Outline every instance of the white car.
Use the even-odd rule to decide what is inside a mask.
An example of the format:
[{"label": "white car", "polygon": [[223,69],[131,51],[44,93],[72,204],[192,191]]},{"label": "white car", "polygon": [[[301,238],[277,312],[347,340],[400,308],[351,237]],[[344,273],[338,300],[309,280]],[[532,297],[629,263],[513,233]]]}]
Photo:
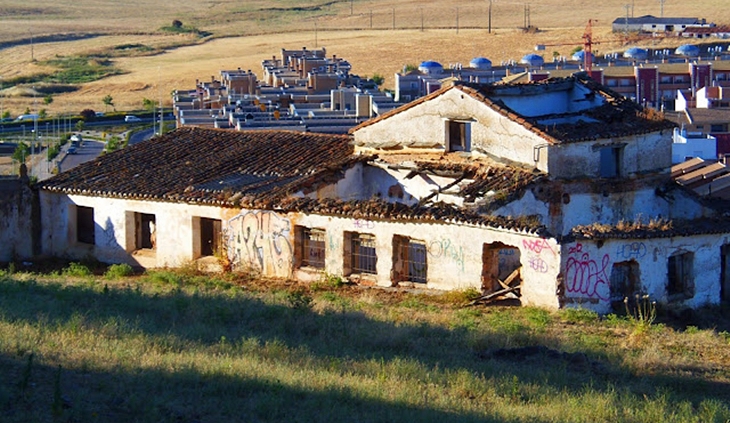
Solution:
[{"label": "white car", "polygon": [[141,119],[133,115],[126,115],[124,121],[127,122],[141,122]]}]

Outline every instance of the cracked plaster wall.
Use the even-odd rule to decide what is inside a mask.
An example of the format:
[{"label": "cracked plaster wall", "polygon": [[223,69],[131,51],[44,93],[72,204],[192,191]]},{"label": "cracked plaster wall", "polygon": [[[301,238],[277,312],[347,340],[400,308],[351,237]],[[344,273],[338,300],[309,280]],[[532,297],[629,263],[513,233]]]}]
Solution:
[{"label": "cracked plaster wall", "polygon": [[[649,294],[650,299],[671,307],[681,308],[686,307],[695,308],[710,304],[718,304],[720,300],[720,289],[721,247],[730,244],[730,235],[709,234],[684,237],[664,238],[596,240],[583,240],[561,245],[563,291],[564,295],[563,301],[568,306],[589,308],[601,313],[611,313],[610,294],[610,286],[611,272],[615,263],[634,261],[638,264],[640,279],[639,294]],[[685,252],[694,253],[693,270],[694,295],[690,298],[682,299],[670,299],[667,292],[668,276],[668,260],[671,255]]]}]

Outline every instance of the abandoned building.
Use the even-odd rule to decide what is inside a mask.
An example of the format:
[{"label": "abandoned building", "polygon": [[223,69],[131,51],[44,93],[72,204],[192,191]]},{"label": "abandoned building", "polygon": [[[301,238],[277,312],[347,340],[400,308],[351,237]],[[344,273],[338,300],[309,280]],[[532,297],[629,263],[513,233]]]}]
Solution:
[{"label": "abandoned building", "polygon": [[487,294],[515,293],[523,304],[553,308],[582,306],[606,313],[625,297],[640,293],[675,307],[696,307],[729,299],[730,224],[717,217],[717,212],[670,178],[672,123],[582,76],[525,84],[490,86],[455,83],[353,128],[349,136],[280,131],[229,131],[188,127],[98,158],[39,184],[42,253],[75,259],[91,255],[105,262],[125,262],[144,267],[176,266],[194,260],[227,260],[233,268],[251,268],[266,276],[318,280],[324,272],[342,276],[360,285],[415,286],[442,290],[476,288]]}]

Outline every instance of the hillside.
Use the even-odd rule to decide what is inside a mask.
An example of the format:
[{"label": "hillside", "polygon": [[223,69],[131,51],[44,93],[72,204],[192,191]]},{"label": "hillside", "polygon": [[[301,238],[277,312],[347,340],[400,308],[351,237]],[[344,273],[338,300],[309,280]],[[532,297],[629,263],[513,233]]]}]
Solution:
[{"label": "hillside", "polygon": [[[455,1],[448,4],[432,1],[350,1],[308,2],[283,0],[269,1],[179,1],[172,7],[160,7],[156,3],[139,0],[128,2],[121,8],[117,2],[88,0],[62,1],[46,6],[30,6],[18,0],[8,0],[1,7],[0,45],[4,59],[0,66],[4,86],[17,78],[56,72],[64,65],[70,82],[49,85],[41,82],[29,82],[25,90],[4,90],[3,107],[16,115],[27,109],[47,108],[51,113],[72,113],[84,108],[105,109],[100,99],[109,93],[114,99],[114,107],[121,110],[140,108],[143,98],[168,101],[172,89],[193,87],[196,79],[206,79],[225,68],[260,69],[261,60],[278,53],[281,48],[327,47],[329,53],[348,58],[359,75],[384,75],[386,88],[392,86],[394,74],[406,64],[416,64],[427,59],[445,63],[465,63],[477,56],[486,56],[496,63],[520,57],[533,50],[535,44],[566,44],[549,48],[548,55],[555,51],[566,55],[579,44],[588,19],[595,19],[594,38],[601,43],[594,48],[599,53],[622,49],[626,41],[622,35],[610,33],[610,24],[615,18],[627,15],[624,1],[612,0],[600,3],[548,0],[530,4],[491,1],[491,33],[489,29],[490,2]],[[664,15],[700,17],[719,23],[730,22],[730,11],[718,0],[702,0],[690,4],[664,3]],[[628,12],[636,16],[660,13],[658,3],[635,4]],[[636,42],[650,46],[676,46],[681,40],[644,39]],[[108,75],[92,82],[84,82],[81,76],[95,73]],[[67,63],[74,57],[89,58],[83,66]],[[537,27],[538,32],[526,34],[519,29],[526,24]],[[55,102],[43,106],[41,99],[53,93]],[[183,27],[172,28],[173,20],[179,20]]]}]

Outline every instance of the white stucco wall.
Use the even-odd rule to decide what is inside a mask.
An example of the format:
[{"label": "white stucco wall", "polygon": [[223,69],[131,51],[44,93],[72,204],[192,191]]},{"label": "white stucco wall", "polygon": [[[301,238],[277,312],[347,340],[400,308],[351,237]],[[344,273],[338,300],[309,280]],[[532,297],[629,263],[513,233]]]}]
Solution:
[{"label": "white stucco wall", "polygon": [[668,173],[671,166],[671,155],[672,135],[670,130],[645,134],[591,141],[562,143],[548,147],[549,164],[548,171],[553,177],[569,179],[584,177],[601,178],[601,148],[614,146],[623,145],[620,162],[621,167],[620,178],[632,178],[648,173]]},{"label": "white stucco wall", "polygon": [[[178,266],[195,259],[195,241],[200,237],[194,233],[193,220],[197,217],[224,220],[235,214],[235,210],[218,207],[118,199],[59,194],[40,191],[42,229],[41,243],[44,254],[73,259],[82,259],[90,255],[105,263],[126,263],[146,267]],[[141,255],[134,254],[134,229],[130,224],[128,213],[140,213],[156,215],[156,251]],[[94,245],[75,242],[76,222],[74,218],[74,206],[90,207],[94,209],[95,241]]]},{"label": "white stucco wall", "polygon": [[400,235],[424,242],[427,247],[427,288],[444,290],[472,288],[480,289],[482,285],[482,244],[502,243],[519,249],[519,257],[522,267],[522,303],[554,308],[558,306],[556,284],[560,261],[558,245],[554,239],[543,239],[532,235],[492,229],[451,224],[379,221],[295,213],[283,214],[269,211],[241,210],[239,214],[224,222],[229,254],[234,266],[252,268],[267,276],[286,277],[315,280],[321,275],[317,270],[295,268],[296,226],[326,230],[325,272],[343,276],[345,263],[345,231],[375,235],[377,254],[377,275],[361,275],[360,282],[382,286],[392,286],[391,271],[393,267],[393,235]]},{"label": "white stucco wall", "polygon": [[[533,147],[547,142],[524,127],[502,115],[476,99],[457,89],[452,89],[431,100],[414,106],[390,117],[358,130],[353,134],[355,145],[370,148],[391,148],[396,146],[418,148],[433,148],[444,151],[446,140],[446,120],[461,120],[470,121],[471,145],[472,151],[485,153],[498,158],[532,167],[536,165],[533,159]],[[542,170],[546,170],[547,160],[543,154],[543,159],[538,165]]]},{"label": "white stucco wall", "polygon": [[[561,246],[564,274],[564,293],[567,306],[589,308],[601,313],[611,312],[610,295],[611,272],[614,264],[633,260],[638,263],[641,294],[648,294],[652,301],[656,301],[664,306],[677,308],[688,307],[694,308],[710,304],[717,304],[720,300],[720,275],[721,247],[730,243],[730,235],[713,234],[671,238],[632,239],[608,240],[603,242],[582,240]],[[670,256],[683,252],[694,253],[694,259],[692,264],[693,272],[694,293],[691,298],[681,299],[670,299],[667,292],[668,276],[668,260]]]}]

